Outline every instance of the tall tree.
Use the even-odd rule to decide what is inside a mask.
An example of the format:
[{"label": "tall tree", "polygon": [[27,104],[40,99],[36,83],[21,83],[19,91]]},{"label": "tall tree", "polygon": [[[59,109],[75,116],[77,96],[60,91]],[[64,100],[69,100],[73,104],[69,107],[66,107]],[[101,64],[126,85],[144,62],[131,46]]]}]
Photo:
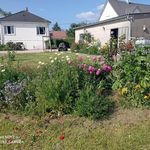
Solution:
[{"label": "tall tree", "polygon": [[73,23],[71,24],[69,30],[68,28],[67,33],[68,37],[70,37],[74,38],[75,36],[75,28],[78,27],[83,26],[88,24],[86,23],[82,22],[80,23],[76,24],[78,23]]},{"label": "tall tree", "polygon": [[61,27],[59,26],[57,22],[56,22],[52,28],[54,31],[61,31]]},{"label": "tall tree", "polygon": [[11,15],[11,12],[4,11],[4,10],[0,8],[0,16],[5,17]]}]

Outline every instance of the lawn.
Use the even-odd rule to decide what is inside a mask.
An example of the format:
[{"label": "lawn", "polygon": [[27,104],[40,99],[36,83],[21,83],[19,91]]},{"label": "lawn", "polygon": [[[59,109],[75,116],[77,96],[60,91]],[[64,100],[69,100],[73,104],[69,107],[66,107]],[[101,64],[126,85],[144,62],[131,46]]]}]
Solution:
[{"label": "lawn", "polygon": [[[0,147],[1,150],[31,150],[54,150],[58,149],[75,150],[108,150],[106,149],[115,150],[121,150],[125,149],[130,150],[146,150],[150,149],[150,143],[149,145],[150,137],[150,111],[137,109],[131,110],[120,110],[113,114],[113,116],[109,119],[101,121],[92,121],[88,119],[79,117],[71,116],[70,115],[57,118],[53,118],[53,116],[48,115],[44,117],[40,118],[36,117],[26,117],[8,114],[1,114],[0,121],[0,143],[5,140],[1,138],[4,136],[8,137],[5,144],[1,144]],[[20,140],[21,144],[19,143],[15,144],[11,143],[16,140]]]},{"label": "lawn", "polygon": [[[82,117],[73,113],[69,115],[58,115],[51,113],[45,113],[45,115],[37,115],[33,114],[25,115],[23,112],[19,113],[13,113],[7,112],[5,108],[5,113],[0,112],[0,150],[62,150],[116,150],[146,150],[150,149],[150,110],[144,108],[142,109],[138,108],[124,109],[119,106],[114,109],[112,114],[97,121]],[[74,58],[77,54],[66,52],[61,53],[59,52],[51,52],[49,53],[23,54],[17,54],[15,60],[17,61],[11,62],[15,65],[31,67],[38,68],[39,64],[44,63],[44,64],[49,63],[53,60],[57,60],[59,58],[66,60],[68,58]],[[85,61],[90,61],[92,56],[84,55],[80,55],[87,59]],[[46,95],[41,95],[36,93],[40,101]],[[113,100],[118,101],[118,96],[114,94]],[[63,107],[67,109],[67,105],[62,105]],[[6,62],[6,57],[4,57],[4,60],[0,60]],[[68,83],[67,82],[64,77],[64,83]],[[60,95],[66,97],[62,92]],[[47,90],[47,82],[45,82],[46,88]],[[38,87],[40,90],[37,92],[41,92],[40,86]],[[49,91],[45,93],[49,96],[49,92]],[[36,80],[32,83],[36,84]],[[55,93],[57,97],[57,92],[55,92]],[[51,80],[46,80],[49,82]],[[60,73],[58,77],[61,75]],[[34,87],[32,90],[34,91]]]}]

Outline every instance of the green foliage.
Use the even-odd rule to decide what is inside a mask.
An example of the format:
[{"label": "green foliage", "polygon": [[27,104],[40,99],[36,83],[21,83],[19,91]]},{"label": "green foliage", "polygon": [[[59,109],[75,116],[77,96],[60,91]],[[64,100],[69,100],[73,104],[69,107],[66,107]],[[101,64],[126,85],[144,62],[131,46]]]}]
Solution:
[{"label": "green foliage", "polygon": [[67,31],[68,38],[69,37],[75,38],[75,28],[78,27],[86,25],[87,23],[82,22],[77,24],[76,23],[72,23],[70,26],[70,27]]},{"label": "green foliage", "polygon": [[57,22],[56,22],[53,27],[52,26],[53,31],[61,31],[61,27],[59,26]]},{"label": "green foliage", "polygon": [[10,50],[10,47],[6,45],[2,44],[0,44],[0,51],[6,51]]},{"label": "green foliage", "polygon": [[122,56],[122,59],[114,64],[114,71],[115,81],[113,87],[113,89],[117,89],[119,90],[122,97],[122,102],[123,106],[131,106],[138,107],[145,106],[149,107],[150,105],[150,80],[150,55],[145,53],[143,50],[143,48],[139,48],[134,51],[135,52],[129,53],[125,52]]},{"label": "green foliage", "polygon": [[15,51],[8,51],[8,60],[11,61],[15,61]]},{"label": "green foliage", "polygon": [[80,91],[79,98],[77,102],[77,114],[80,116],[90,117],[92,119],[99,119],[104,117],[110,113],[110,108],[112,109],[114,106],[112,101],[111,101],[106,97],[103,96],[105,95],[98,95],[98,93],[96,93],[95,88],[90,85],[86,85],[83,90]]},{"label": "green foliage", "polygon": [[7,41],[6,46],[8,46],[10,50],[24,50],[25,48],[23,43],[21,42],[13,43],[15,42],[8,42]]},{"label": "green foliage", "polygon": [[[108,108],[110,103],[104,98],[110,94],[112,82],[111,76],[111,72],[112,68],[108,65],[100,67],[99,63],[93,60],[92,64],[85,64],[81,59],[77,59],[73,60],[67,56],[65,61],[64,58],[60,59],[58,57],[53,60],[50,60],[48,64],[41,62],[40,61],[37,67],[36,73],[30,73],[35,71],[31,68],[19,67],[15,68],[10,65],[12,62],[8,61],[9,65],[7,66],[3,66],[0,70],[1,74],[0,75],[1,80],[0,83],[0,104],[3,108],[17,112],[23,112],[27,114],[35,114],[41,116],[47,113],[53,113],[56,115],[65,114],[69,114],[76,112],[80,114],[80,109],[76,108],[79,106],[78,101],[82,103],[84,101],[89,103],[89,105],[93,105],[92,112],[90,111],[90,115],[86,116],[94,119],[98,119],[105,115],[109,111]],[[89,102],[84,94],[92,97],[92,104],[89,97]],[[101,107],[100,110],[96,106]],[[104,104],[104,99],[106,102]],[[84,114],[81,115],[84,116]]]},{"label": "green foliage", "polygon": [[79,45],[77,43],[73,42],[71,46],[71,51],[74,52],[79,52]]},{"label": "green foliage", "polygon": [[[100,50],[98,46],[96,45],[91,45],[93,46],[89,46],[80,50],[79,52],[82,53],[94,55],[99,55],[100,54]],[[79,47],[80,47],[80,46],[79,45]]]}]

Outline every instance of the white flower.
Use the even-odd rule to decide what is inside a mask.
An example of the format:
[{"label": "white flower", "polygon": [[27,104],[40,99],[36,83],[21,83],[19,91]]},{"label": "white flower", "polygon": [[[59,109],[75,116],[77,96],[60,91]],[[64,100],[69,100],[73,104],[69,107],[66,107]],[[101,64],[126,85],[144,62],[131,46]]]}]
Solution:
[{"label": "white flower", "polygon": [[55,57],[54,60],[57,60],[57,57]]},{"label": "white flower", "polygon": [[52,59],[52,57],[49,57],[49,59]]},{"label": "white flower", "polygon": [[87,56],[87,58],[90,58],[90,56]]},{"label": "white flower", "polygon": [[64,56],[61,58],[64,59]]},{"label": "white flower", "polygon": [[5,72],[5,69],[2,69],[1,72]]},{"label": "white flower", "polygon": [[42,62],[41,65],[44,65],[46,63]]},{"label": "white flower", "polygon": [[67,54],[66,58],[70,57],[68,56]]},{"label": "white flower", "polygon": [[51,63],[54,63],[54,60],[51,60]]},{"label": "white flower", "polygon": [[41,64],[43,62],[39,61],[38,64]]},{"label": "white flower", "polygon": [[58,54],[56,53],[55,53],[56,55]]},{"label": "white flower", "polygon": [[59,53],[56,55],[60,56],[62,54]]},{"label": "white flower", "polygon": [[63,54],[63,52],[59,52],[62,54]]},{"label": "white flower", "polygon": [[0,67],[3,67],[5,65],[1,64],[0,63]]},{"label": "white flower", "polygon": [[71,60],[69,59],[71,58],[66,58],[67,61]]}]

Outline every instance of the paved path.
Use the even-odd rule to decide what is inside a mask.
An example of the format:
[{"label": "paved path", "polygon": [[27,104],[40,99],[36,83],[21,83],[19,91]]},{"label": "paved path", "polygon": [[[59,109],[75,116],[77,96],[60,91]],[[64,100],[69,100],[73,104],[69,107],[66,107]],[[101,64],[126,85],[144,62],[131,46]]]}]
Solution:
[{"label": "paved path", "polygon": [[[16,51],[14,52],[18,54],[31,53],[36,53],[49,52],[54,52],[59,50],[55,49],[51,50],[53,51],[49,50],[24,50],[20,51]],[[0,51],[0,56],[5,55],[9,52],[6,51]]]}]

